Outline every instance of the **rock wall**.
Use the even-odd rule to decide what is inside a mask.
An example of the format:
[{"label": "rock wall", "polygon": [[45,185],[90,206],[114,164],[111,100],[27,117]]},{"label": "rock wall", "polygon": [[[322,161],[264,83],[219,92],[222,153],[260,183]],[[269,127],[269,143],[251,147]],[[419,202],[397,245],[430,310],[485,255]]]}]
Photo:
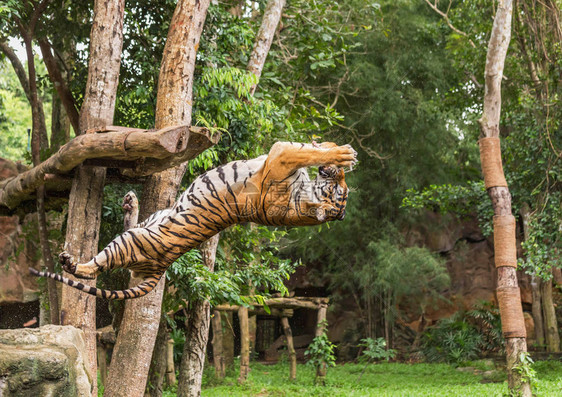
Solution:
[{"label": "rock wall", "polygon": [[50,325],[39,328],[33,329],[0,330],[0,396],[5,397],[20,396],[87,397],[91,396],[91,375],[88,371],[87,358],[84,339],[82,331],[71,326],[57,326]]},{"label": "rock wall", "polygon": [[[39,268],[38,246],[33,238],[22,238],[24,228],[32,226],[34,219],[34,215],[28,215],[22,223],[18,216],[0,216],[0,303],[23,303],[37,300],[39,289],[35,278],[29,274],[28,269],[31,266]],[[5,159],[0,159],[0,180],[17,175],[20,171],[21,166]]]}]

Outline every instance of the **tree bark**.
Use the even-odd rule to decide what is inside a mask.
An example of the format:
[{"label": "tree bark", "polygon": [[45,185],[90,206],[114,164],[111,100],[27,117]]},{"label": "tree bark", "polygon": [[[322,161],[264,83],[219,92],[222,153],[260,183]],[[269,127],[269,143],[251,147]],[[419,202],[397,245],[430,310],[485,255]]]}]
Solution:
[{"label": "tree bark", "polygon": [[553,283],[552,278],[549,280],[543,280],[541,285],[542,305],[544,313],[545,336],[547,349],[548,352],[560,352],[560,339],[555,309],[554,306],[552,288],[553,290]]},{"label": "tree bark", "polygon": [[44,38],[39,40],[39,44],[44,62],[50,79],[54,86],[59,98],[65,109],[65,111],[74,130],[77,135],[80,133],[79,126],[79,116],[73,96],[64,79],[63,78],[56,61],[51,52],[51,47],[48,41]]},{"label": "tree bark", "polygon": [[[171,21],[160,70],[155,124],[157,129],[180,124],[191,125],[192,89],[196,55],[209,1],[179,0]],[[142,395],[145,388],[149,367],[160,318],[163,292],[165,280],[161,280],[153,292],[141,298],[126,302],[123,319],[110,370],[106,395]],[[150,176],[144,187],[143,192],[141,220],[158,210],[170,207],[175,200],[178,188],[185,171],[186,165],[181,165]],[[130,283],[135,284],[139,281],[132,279]],[[144,324],[143,328],[139,329],[138,324]]]},{"label": "tree bark", "polygon": [[[285,4],[285,0],[269,0],[266,7],[261,25],[257,35],[253,50],[250,57],[247,68],[249,71],[256,75],[258,79],[260,78],[265,62],[267,56],[282,14],[282,10]],[[250,92],[253,95],[256,91],[257,83],[251,87]]]},{"label": "tree bark", "polygon": [[289,321],[287,317],[281,317],[281,323],[287,342],[287,348],[289,356],[290,370],[290,374],[289,379],[293,381],[296,380],[297,366],[296,354],[293,341],[292,331],[290,327]]},{"label": "tree bark", "polygon": [[166,382],[168,386],[174,386],[177,382],[176,378],[174,358],[174,343],[173,339],[169,338],[167,342],[167,349],[166,378]]},{"label": "tree bark", "polygon": [[[178,386],[178,396],[200,396],[201,392],[202,378],[210,325],[210,305],[208,301],[198,301],[190,302],[186,324],[186,341],[183,352]],[[217,234],[201,244],[200,248],[204,264],[208,267],[210,271],[214,270],[217,249],[220,236],[221,235]]]},{"label": "tree bark", "polygon": [[222,325],[221,312],[217,310],[214,310],[212,320],[213,337],[212,341],[213,351],[213,360],[215,371],[216,376],[221,379],[225,377],[225,373],[226,369],[225,362],[223,340],[223,334]]},{"label": "tree bark", "polygon": [[250,362],[250,351],[248,311],[248,307],[241,306],[238,311],[239,322],[240,326],[241,351],[240,352],[240,372],[238,382],[242,384],[246,381],[250,370],[249,366]]},{"label": "tree bark", "polygon": [[[0,182],[0,204],[9,208],[14,208],[37,188],[44,183],[48,174],[62,174],[67,173],[84,162],[88,165],[97,165],[127,167],[131,169],[121,172],[132,176],[144,175],[147,171],[145,163],[147,157],[162,163],[168,162],[170,157],[178,153],[184,158],[191,159],[195,157],[203,151],[216,143],[218,136],[211,137],[209,131],[205,128],[198,127],[176,126],[164,128],[151,132],[139,129],[111,126],[104,126],[89,131],[104,132],[99,134],[91,133],[78,136],[60,148],[58,152],[45,161],[30,170]],[[191,144],[190,148],[182,148],[182,144]],[[96,158],[96,164],[87,163]]]},{"label": "tree bark", "polygon": [[[319,337],[326,332],[326,324],[327,304],[320,304],[318,308],[317,317],[317,325],[315,333],[315,337]],[[321,385],[325,384],[325,379],[327,371],[327,364],[323,363],[317,368],[316,375],[316,382]]]},{"label": "tree bark", "polygon": [[[84,101],[80,115],[80,128],[83,132],[88,129],[112,124],[113,120],[116,94],[119,81],[119,73],[123,38],[122,31],[124,11],[124,0],[96,0],[94,7],[94,19],[91,31],[89,70]],[[80,263],[88,262],[98,251],[98,243],[102,201],[106,169],[79,167],[75,175],[71,189],[65,246],[65,250]],[[96,301],[94,297],[63,285],[62,299],[61,322],[65,325],[72,325],[84,330],[90,371],[93,376],[93,395],[97,395],[96,342]],[[84,283],[95,287],[95,280],[79,280]],[[68,278],[76,280],[72,274],[64,274]]]},{"label": "tree bark", "polygon": [[485,184],[491,199],[494,212],[494,239],[495,261],[498,273],[497,284],[497,294],[502,322],[502,328],[506,341],[508,384],[511,393],[532,396],[531,387],[516,369],[520,361],[521,353],[526,352],[526,335],[516,271],[517,266],[515,232],[515,220],[512,215],[511,196],[505,179],[501,162],[501,150],[499,142],[499,124],[501,108],[501,83],[506,54],[508,49],[511,33],[512,0],[499,0],[488,48],[485,71],[485,89],[483,113],[479,121],[481,133],[480,146],[482,167]]},{"label": "tree bark", "polygon": [[167,348],[169,335],[167,327],[167,322],[165,318],[161,317],[158,331],[154,347],[146,391],[145,393],[145,397],[161,397],[163,393],[165,376],[167,367]]}]

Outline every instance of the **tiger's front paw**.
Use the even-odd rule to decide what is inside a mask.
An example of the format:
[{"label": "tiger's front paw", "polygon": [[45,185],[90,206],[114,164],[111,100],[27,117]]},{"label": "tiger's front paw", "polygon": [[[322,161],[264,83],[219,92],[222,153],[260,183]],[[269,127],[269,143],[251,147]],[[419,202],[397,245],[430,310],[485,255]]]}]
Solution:
[{"label": "tiger's front paw", "polygon": [[64,250],[59,256],[59,262],[62,266],[63,270],[71,274],[75,274],[76,270],[76,264],[73,257],[68,253]]},{"label": "tiger's front paw", "polygon": [[347,167],[352,168],[357,162],[357,152],[348,144],[345,145],[336,147],[337,148],[331,149],[336,151],[334,165],[341,167]]}]

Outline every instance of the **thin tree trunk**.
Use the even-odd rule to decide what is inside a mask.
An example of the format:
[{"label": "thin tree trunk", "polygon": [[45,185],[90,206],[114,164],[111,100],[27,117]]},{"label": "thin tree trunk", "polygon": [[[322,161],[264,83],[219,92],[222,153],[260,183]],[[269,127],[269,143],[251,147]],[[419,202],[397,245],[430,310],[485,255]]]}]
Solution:
[{"label": "thin tree trunk", "polygon": [[249,334],[248,311],[248,307],[241,306],[238,311],[239,322],[240,326],[241,349],[240,354],[240,372],[238,380],[239,383],[245,383],[250,370],[249,365],[250,358],[249,341]]},{"label": "thin tree trunk", "polygon": [[[20,80],[31,106],[32,114],[32,136],[31,141],[32,157],[34,166],[41,164],[41,151],[47,151],[49,147],[43,105],[38,93],[34,56],[32,44],[36,23],[46,6],[46,1],[36,7],[31,17],[27,30],[17,21],[25,44],[28,68],[28,77],[26,78],[23,68],[12,49],[3,42],[1,48],[10,60]],[[45,208],[45,188],[41,185],[37,190],[37,205],[39,241],[41,248],[43,261],[49,272],[54,272],[54,263],[49,244]],[[50,324],[60,324],[57,285],[56,280],[47,280],[49,307]]]},{"label": "thin tree trunk", "polygon": [[223,348],[225,368],[233,367],[234,361],[234,339],[235,337],[233,325],[233,312],[222,312],[221,315],[225,325],[223,329]]},{"label": "thin tree trunk", "polygon": [[544,313],[545,336],[547,349],[548,352],[560,352],[560,339],[555,309],[554,306],[552,290],[553,286],[552,278],[549,280],[543,280],[541,288],[542,296],[542,305]]},{"label": "thin tree trunk", "polygon": [[[186,336],[186,341],[184,347],[180,369],[178,388],[178,396],[200,396],[201,392],[202,378],[203,370],[204,366],[210,326],[210,305],[208,301],[199,300],[191,302],[188,310]],[[221,235],[217,234],[201,244],[200,248],[204,264],[207,266],[210,271],[214,270],[217,249],[220,236]]]},{"label": "thin tree trunk", "polygon": [[[39,233],[39,237],[43,260],[49,272],[54,273],[55,271],[55,265],[49,243],[45,206],[45,187],[44,185],[37,188],[37,210]],[[48,278],[47,283],[48,287],[49,303],[50,323],[56,325],[60,324],[59,311],[59,303],[57,285],[56,281]]]},{"label": "thin tree trunk", "polygon": [[531,388],[516,367],[521,364],[520,358],[522,353],[527,351],[526,340],[526,333],[516,272],[517,260],[516,255],[515,220],[512,214],[511,197],[504,175],[501,163],[501,149],[499,141],[499,124],[501,108],[501,83],[506,54],[509,44],[511,33],[512,0],[499,0],[488,48],[485,71],[485,91],[483,113],[479,121],[481,133],[480,146],[482,167],[485,184],[491,199],[494,212],[494,239],[495,261],[497,269],[497,294],[501,316],[503,333],[506,339],[506,351],[509,393],[531,396]]},{"label": "thin tree trunk", "polygon": [[[191,125],[192,89],[196,55],[209,1],[180,0],[177,4],[170,26],[161,64],[156,109],[156,129],[180,124]],[[163,278],[154,291],[144,297],[126,302],[121,327],[115,349],[108,380],[107,396],[128,395],[142,395],[146,385],[150,362],[159,324],[164,286]],[[175,200],[180,183],[187,165],[183,164],[179,166],[150,176],[143,189],[142,209],[141,220],[158,210],[170,207]],[[132,284],[140,281],[132,279]],[[144,324],[141,329],[137,324]]]},{"label": "thin tree trunk", "polygon": [[[248,63],[247,69],[258,77],[259,80],[265,63],[265,61],[273,40],[275,32],[281,18],[282,10],[285,4],[285,0],[269,0],[266,7],[261,25],[256,38],[253,50]],[[257,83],[251,87],[250,92],[253,95],[257,87]]]},{"label": "thin tree trunk", "polygon": [[[113,120],[116,94],[119,81],[119,73],[123,38],[122,31],[124,11],[124,0],[96,0],[94,6],[94,19],[91,31],[89,70],[84,101],[80,115],[80,131],[112,124]],[[71,187],[65,246],[65,250],[80,263],[88,262],[98,251],[98,243],[102,201],[106,169],[94,167],[78,167]],[[84,330],[93,388],[92,395],[97,395],[96,336],[96,298],[64,285],[62,294],[61,323],[65,325],[72,325]],[[95,286],[95,280],[78,280],[90,286]],[[76,280],[71,274],[64,274],[68,278]]]},{"label": "thin tree trunk", "polygon": [[[318,306],[317,319],[317,325],[315,335],[317,338],[326,332],[326,324],[327,304],[321,304]],[[317,367],[316,376],[316,382],[321,385],[324,385],[327,371],[327,365],[324,361],[320,366]]]},{"label": "thin tree trunk", "polygon": [[287,317],[281,317],[281,323],[286,338],[287,344],[287,348],[289,356],[290,370],[290,374],[289,379],[293,381],[296,380],[297,369],[297,365],[296,354],[293,341],[292,331],[290,327],[289,321]]},{"label": "thin tree trunk", "polygon": [[[544,331],[542,309],[541,286],[542,281],[534,272],[531,276],[532,304],[532,314],[534,323],[535,339],[538,346],[544,346],[545,340],[545,335]],[[529,237],[529,226],[530,206],[525,202],[520,210],[520,213],[522,220],[524,236],[525,241],[527,241]]]},{"label": "thin tree trunk", "polygon": [[226,370],[224,353],[222,321],[221,316],[221,312],[216,309],[213,313],[212,321],[213,337],[212,341],[213,351],[213,358],[216,376],[221,379],[225,377],[225,370]]},{"label": "thin tree trunk", "polygon": [[167,352],[166,367],[166,382],[168,386],[174,386],[177,382],[176,378],[174,358],[174,343],[173,339],[169,338],[167,342],[167,349],[166,354]]}]

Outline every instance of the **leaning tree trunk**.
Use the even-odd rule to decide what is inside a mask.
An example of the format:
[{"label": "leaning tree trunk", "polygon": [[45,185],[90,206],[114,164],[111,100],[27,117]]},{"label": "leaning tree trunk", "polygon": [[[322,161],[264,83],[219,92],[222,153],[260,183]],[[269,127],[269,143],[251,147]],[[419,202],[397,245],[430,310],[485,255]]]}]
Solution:
[{"label": "leaning tree trunk", "polygon": [[[91,32],[89,70],[85,96],[80,115],[80,127],[81,131],[113,123],[115,101],[118,83],[123,38],[122,33],[124,10],[124,0],[96,0],[94,7],[94,19]],[[80,263],[88,262],[98,251],[98,242],[102,200],[106,169],[94,167],[77,167],[70,194],[65,250]],[[88,358],[93,385],[93,395],[97,395],[96,342],[96,298],[69,287],[63,285],[61,311],[61,323],[81,328],[85,334]],[[95,287],[95,280],[80,280],[81,282]],[[76,280],[71,274],[64,274],[68,278]]]},{"label": "leaning tree trunk", "polygon": [[[180,370],[178,388],[178,396],[200,396],[201,392],[202,376],[204,365],[210,325],[210,303],[206,300],[191,301],[187,312],[186,329],[186,341],[184,346]],[[219,233],[202,244],[200,248],[204,264],[208,267],[210,271],[214,270],[216,255],[219,239]]]},{"label": "leaning tree trunk", "polygon": [[292,333],[289,322],[288,317],[284,316],[281,319],[281,323],[285,337],[286,337],[287,349],[289,357],[290,370],[290,374],[289,379],[292,381],[296,380],[297,366],[296,354],[294,346],[293,338]]},{"label": "leaning tree trunk", "polygon": [[494,212],[494,239],[495,261],[497,269],[497,297],[500,309],[503,333],[506,339],[507,368],[510,393],[531,396],[531,386],[517,370],[522,352],[527,352],[526,339],[526,332],[516,271],[517,264],[515,230],[515,219],[512,214],[511,197],[502,167],[499,128],[501,105],[501,83],[506,54],[509,44],[511,32],[512,0],[499,0],[488,48],[485,71],[485,92],[482,118],[479,120],[481,135],[479,142],[482,167],[486,189],[491,199]]},{"label": "leaning tree trunk", "polygon": [[[191,117],[193,76],[197,50],[210,0],[180,0],[177,4],[170,26],[162,60],[159,78],[155,125],[157,129],[175,125],[191,125]],[[165,280],[163,278],[153,292],[143,297],[126,302],[123,318],[111,365],[106,392],[107,396],[128,395],[140,396],[144,393],[154,345],[159,325]],[[185,163],[177,167],[152,175],[145,184],[143,192],[141,220],[154,212],[171,206],[175,200],[180,183],[186,168]],[[130,284],[137,284],[140,280],[132,279]]]},{"label": "leaning tree trunk", "polygon": [[[269,0],[266,7],[261,25],[255,40],[255,44],[247,67],[248,70],[260,78],[265,62],[267,56],[273,40],[275,32],[281,18],[282,10],[285,4],[285,0]],[[254,84],[250,89],[250,93],[253,95],[258,84]]]}]

